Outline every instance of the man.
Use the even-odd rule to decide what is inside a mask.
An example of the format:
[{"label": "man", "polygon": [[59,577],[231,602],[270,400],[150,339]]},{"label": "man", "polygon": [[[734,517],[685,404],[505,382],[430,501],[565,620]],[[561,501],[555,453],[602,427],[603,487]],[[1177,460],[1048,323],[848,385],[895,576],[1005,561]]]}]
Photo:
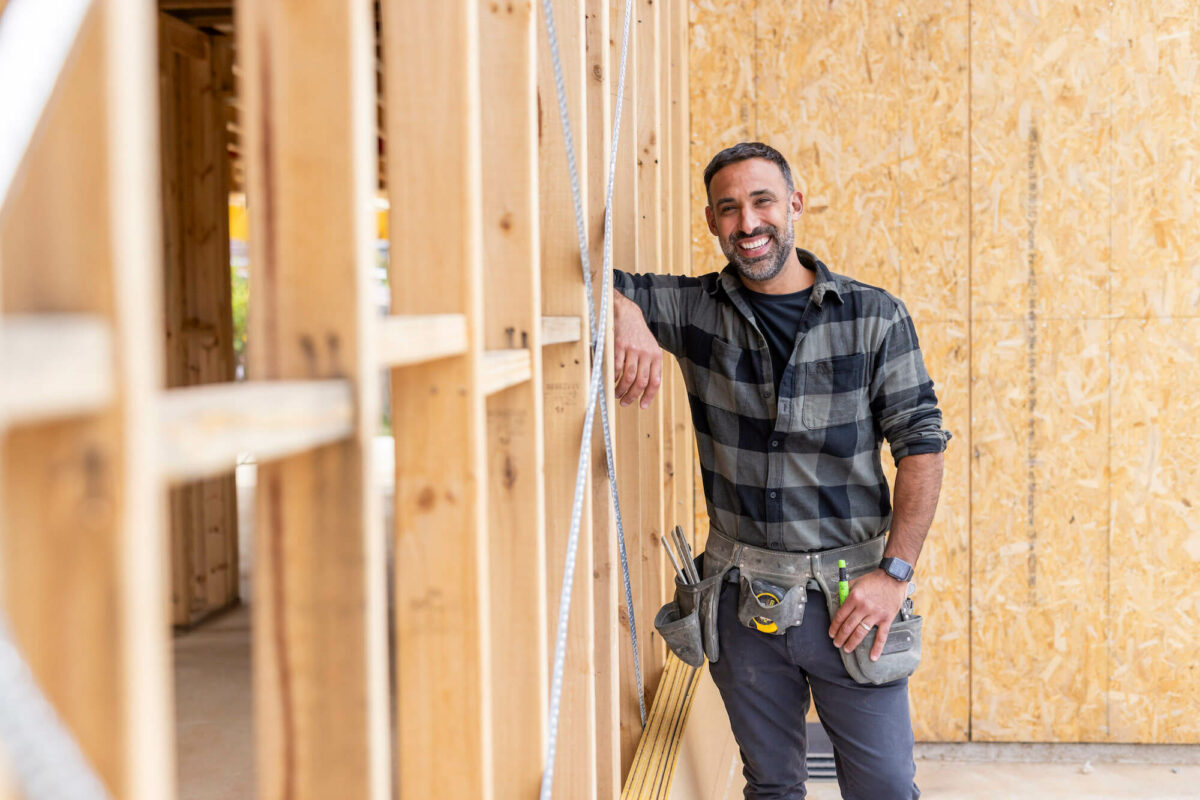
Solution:
[{"label": "man", "polygon": [[[845,660],[871,632],[876,636],[861,658],[878,661],[907,595],[908,583],[936,508],[948,439],[911,319],[904,305],[886,292],[833,273],[812,254],[795,248],[793,226],[805,207],[784,157],[762,143],[742,143],[717,153],[705,170],[707,224],[730,262],[721,273],[697,277],[615,273],[614,333],[618,398],[648,407],[661,382],[661,346],[679,359],[689,394],[711,526],[705,572],[717,539],[736,549],[790,559],[876,541],[885,558],[864,565],[841,606],[810,577],[800,623],[769,634],[740,617],[738,571],[724,564],[715,624],[721,653],[711,667],[743,756],[747,798],[770,800],[805,797],[805,722],[810,692],[832,742],[842,796],[855,800],[917,798],[906,676],[877,686],[852,679]],[[898,467],[893,503],[879,462],[882,438],[887,438]]]}]

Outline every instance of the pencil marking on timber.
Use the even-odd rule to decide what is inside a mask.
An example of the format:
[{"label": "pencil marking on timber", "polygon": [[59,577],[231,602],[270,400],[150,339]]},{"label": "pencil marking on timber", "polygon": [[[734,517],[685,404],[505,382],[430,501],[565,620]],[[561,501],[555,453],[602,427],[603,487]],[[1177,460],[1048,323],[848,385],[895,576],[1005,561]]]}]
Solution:
[{"label": "pencil marking on timber", "polygon": [[[272,139],[272,123],[269,111],[271,92],[271,82],[269,50],[269,39],[264,29],[259,35],[260,103],[259,109],[261,130],[261,158],[263,182],[262,197],[255,200],[262,205],[264,226],[262,251],[263,257],[262,271],[264,296],[268,298],[279,297],[276,290],[277,276],[277,224],[274,205],[275,181]],[[265,313],[265,330],[268,374],[260,377],[279,378],[279,355],[278,322],[276,310],[267,306]]]},{"label": "pencil marking on timber", "polygon": [[273,573],[273,618],[282,723],[283,777],[282,797],[286,800],[294,797],[295,751],[295,726],[292,698],[291,678],[287,654],[287,633],[285,609],[285,579],[283,545],[281,484],[279,475],[272,475],[268,487],[271,528],[270,532],[271,566]]},{"label": "pencil marking on timber", "polygon": [[1035,509],[1037,486],[1036,463],[1036,441],[1037,373],[1036,369],[1037,331],[1036,231],[1038,210],[1038,186],[1037,157],[1039,137],[1036,123],[1032,123],[1029,132],[1028,157],[1027,216],[1028,229],[1027,250],[1028,273],[1027,282],[1028,293],[1027,328],[1028,418],[1027,441],[1027,488],[1028,586],[1031,598],[1035,598],[1037,579],[1037,539]]}]

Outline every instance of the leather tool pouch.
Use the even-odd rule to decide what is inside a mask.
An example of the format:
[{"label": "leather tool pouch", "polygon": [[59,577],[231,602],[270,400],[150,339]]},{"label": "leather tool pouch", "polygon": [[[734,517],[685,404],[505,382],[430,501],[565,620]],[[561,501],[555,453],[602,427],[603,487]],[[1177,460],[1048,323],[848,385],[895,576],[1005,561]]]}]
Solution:
[{"label": "leather tool pouch", "polygon": [[[719,645],[717,631],[717,609],[724,572],[720,572],[703,579],[697,584],[684,583],[675,577],[675,599],[662,607],[656,616],[654,625],[671,651],[687,664],[697,667],[701,665],[705,657],[714,663],[719,657]],[[702,554],[696,558],[697,573],[703,575]]]},{"label": "leather tool pouch", "polygon": [[739,572],[739,592],[738,619],[744,625],[772,635],[783,635],[789,627],[801,624],[803,617],[807,595],[805,583],[781,587],[770,579],[760,579],[743,566]]},{"label": "leather tool pouch", "polygon": [[[873,628],[852,652],[839,651],[848,673],[857,683],[878,685],[909,677],[920,663],[921,649],[922,617],[914,615],[904,620],[898,615],[891,627],[881,655],[877,661],[870,661],[870,653],[876,638],[878,628]],[[836,575],[821,574],[818,579],[829,609],[831,620],[838,608],[838,600]]]}]

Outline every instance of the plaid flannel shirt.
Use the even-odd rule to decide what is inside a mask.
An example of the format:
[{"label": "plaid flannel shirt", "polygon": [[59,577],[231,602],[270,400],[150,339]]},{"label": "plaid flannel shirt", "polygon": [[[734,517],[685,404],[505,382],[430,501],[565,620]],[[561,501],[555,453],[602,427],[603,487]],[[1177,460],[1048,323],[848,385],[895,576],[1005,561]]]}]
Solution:
[{"label": "plaid flannel shirt", "polygon": [[943,452],[949,440],[911,318],[902,302],[883,290],[834,273],[807,251],[797,250],[802,265],[816,274],[811,297],[803,314],[792,353],[776,395],[768,344],[757,326],[735,267],[698,277],[650,274],[634,275],[614,270],[614,287],[638,305],[659,344],[678,359],[687,387],[711,528],[750,545],[799,552],[826,549],[864,541],[887,531],[891,521],[890,489],[881,467],[881,443],[886,437],[896,462],[911,454]]}]

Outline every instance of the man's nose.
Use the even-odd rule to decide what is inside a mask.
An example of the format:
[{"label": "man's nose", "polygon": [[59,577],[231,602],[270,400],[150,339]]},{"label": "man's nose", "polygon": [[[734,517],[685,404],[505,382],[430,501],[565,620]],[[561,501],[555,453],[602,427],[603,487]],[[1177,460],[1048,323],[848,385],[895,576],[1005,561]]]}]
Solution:
[{"label": "man's nose", "polygon": [[745,234],[750,234],[760,225],[760,221],[757,215],[751,207],[742,211],[739,218],[739,232]]}]

